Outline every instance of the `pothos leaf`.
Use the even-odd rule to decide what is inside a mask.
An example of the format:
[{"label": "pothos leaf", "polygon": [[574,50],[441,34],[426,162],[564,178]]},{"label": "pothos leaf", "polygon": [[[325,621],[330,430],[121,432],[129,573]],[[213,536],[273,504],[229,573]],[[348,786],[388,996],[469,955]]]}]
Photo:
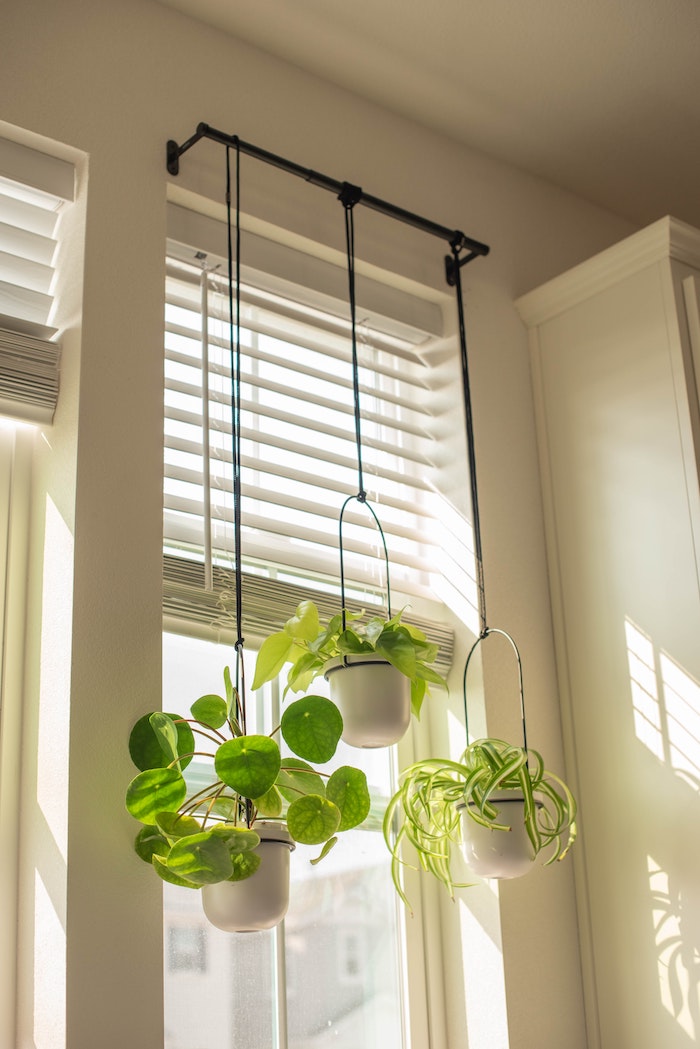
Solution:
[{"label": "pothos leaf", "polygon": [[251,687],[253,692],[277,676],[288,659],[294,642],[293,637],[282,631],[271,635],[264,641],[259,650],[257,658],[254,679]]},{"label": "pothos leaf", "polygon": [[318,610],[315,604],[308,600],[302,602],[298,605],[294,616],[286,622],[284,630],[290,637],[304,641],[314,641],[320,633],[320,626]]}]

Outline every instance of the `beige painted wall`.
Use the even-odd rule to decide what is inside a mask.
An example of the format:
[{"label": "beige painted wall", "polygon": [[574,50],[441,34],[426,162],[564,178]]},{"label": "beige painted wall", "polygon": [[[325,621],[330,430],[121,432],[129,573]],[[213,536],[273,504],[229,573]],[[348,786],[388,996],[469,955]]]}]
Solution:
[{"label": "beige painted wall", "polygon": [[[490,243],[492,255],[465,270],[487,581],[492,621],[516,634],[524,656],[532,741],[563,771],[526,335],[512,305],[514,297],[630,232],[627,224],[543,183],[431,133],[146,0],[17,0],[4,5],[0,52],[0,112],[6,135],[21,137],[19,128],[62,144],[81,166],[78,229],[69,259],[73,294],[83,281],[81,313],[74,293],[65,320],[66,364],[57,423],[40,438],[35,501],[33,620],[27,675],[30,718],[25,769],[27,846],[23,855],[21,1047],[58,1049],[64,1044],[58,1015],[35,1016],[32,985],[52,975],[45,955],[37,969],[29,952],[38,906],[35,873],[46,877],[59,925],[43,916],[36,930],[39,943],[66,936],[66,1039],[68,1049],[155,1049],[161,1042],[158,888],[130,854],[131,824],[122,809],[123,787],[131,772],[124,744],[134,717],[153,706],[159,692],[163,254],[166,190],[165,139],[185,139],[202,120]],[[564,865],[501,889],[501,913],[512,1049],[582,1049],[586,1045],[577,947],[573,867]],[[70,785],[65,857],[46,827],[36,797],[39,697],[51,699],[50,669],[70,658],[70,780],[57,780],[61,798]],[[343,230],[335,202],[318,203],[318,192],[257,171],[246,183],[245,211],[340,247]],[[357,256],[442,289],[443,246],[364,214],[357,224]],[[189,157],[180,185],[221,194],[220,157],[212,145]],[[57,585],[42,622],[41,550],[49,497],[63,543],[48,553]],[[461,966],[455,957],[448,984],[447,1033],[450,1046],[464,1045]],[[62,651],[52,653],[47,611],[63,617]],[[512,731],[497,699],[488,715],[493,733]]]}]

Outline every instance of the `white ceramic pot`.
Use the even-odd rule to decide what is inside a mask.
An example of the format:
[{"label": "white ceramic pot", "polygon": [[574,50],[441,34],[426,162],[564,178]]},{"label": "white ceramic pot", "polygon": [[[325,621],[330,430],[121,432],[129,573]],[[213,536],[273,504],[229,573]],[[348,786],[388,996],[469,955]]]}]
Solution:
[{"label": "white ceramic pot", "polygon": [[485,878],[507,879],[522,876],[531,870],[536,856],[524,823],[524,802],[521,794],[515,791],[505,791],[490,798],[498,810],[498,822],[511,827],[509,831],[486,828],[475,821],[468,813],[464,804],[458,806],[462,811],[462,829],[466,863],[473,872]]},{"label": "white ceramic pot", "polygon": [[248,878],[237,882],[226,881],[202,887],[202,902],[206,917],[214,926],[227,932],[253,932],[272,928],[282,921],[287,911],[289,900],[290,854],[295,846],[285,824],[279,822],[255,823],[254,830],[260,835],[261,841],[254,851],[262,857],[260,865],[254,874]]},{"label": "white ceramic pot", "polygon": [[409,727],[411,715],[411,682],[380,655],[360,654],[336,660],[327,667],[324,675],[330,686],[331,699],[339,709],[344,721],[342,740],[350,745],[359,748],[376,748],[392,745],[401,739]]}]

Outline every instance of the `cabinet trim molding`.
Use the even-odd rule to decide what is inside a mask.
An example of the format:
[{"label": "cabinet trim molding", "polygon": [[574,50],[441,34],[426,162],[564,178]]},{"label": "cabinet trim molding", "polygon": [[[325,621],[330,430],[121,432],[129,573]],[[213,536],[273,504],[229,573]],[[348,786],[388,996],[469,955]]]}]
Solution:
[{"label": "cabinet trim molding", "polygon": [[654,263],[670,259],[685,263],[700,269],[700,231],[685,223],[668,216],[661,219],[516,300],[515,305],[524,323],[529,327],[534,327],[547,321],[615,283]]}]

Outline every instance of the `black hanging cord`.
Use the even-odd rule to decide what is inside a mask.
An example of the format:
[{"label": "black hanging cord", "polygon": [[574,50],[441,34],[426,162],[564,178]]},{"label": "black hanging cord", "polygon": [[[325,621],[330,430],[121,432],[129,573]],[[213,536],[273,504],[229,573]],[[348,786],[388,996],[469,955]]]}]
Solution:
[{"label": "black hanging cord", "polygon": [[524,752],[529,767],[522,664],[518,648],[512,637],[505,631],[487,626],[483,562],[474,441],[473,418],[468,365],[466,332],[461,277],[461,267],[472,259],[472,254],[459,258],[464,245],[456,238],[451,245],[453,254],[445,258],[447,280],[450,285],[455,287],[458,312],[460,354],[462,373],[467,447],[470,478],[478,606],[480,624],[478,637],[468,653],[463,676],[463,698],[466,740],[469,744],[469,731],[467,693],[467,675],[470,662],[477,648],[489,636],[495,635],[505,637],[513,648],[517,663],[520,709]]},{"label": "black hanging cord", "polygon": [[525,711],[522,663],[518,648],[512,637],[505,631],[495,628],[485,628],[470,650],[466,662],[463,679],[463,694],[466,741],[469,742],[469,734],[467,700],[467,675],[470,661],[480,643],[488,636],[498,635],[507,639],[513,648],[517,663],[520,708],[523,742],[523,748],[527,756],[527,735]]},{"label": "black hanging cord", "polygon": [[365,503],[366,497],[363,481],[360,403],[358,353],[357,352],[356,318],[354,226],[354,206],[361,199],[362,190],[345,182],[338,199],[343,203],[345,218],[346,252],[351,322],[352,371],[354,411],[358,476],[358,489],[357,500]]},{"label": "black hanging cord", "polygon": [[468,460],[469,466],[472,509],[478,608],[480,623],[479,637],[484,637],[488,630],[487,625],[483,562],[474,441],[473,417],[468,365],[465,321],[461,279],[461,265],[465,260],[459,259],[460,244],[455,242],[452,246],[453,254],[451,272],[454,278],[458,312],[460,354],[462,374]]},{"label": "black hanging cord", "polygon": [[[233,146],[236,153],[235,178],[235,276],[234,268],[232,180],[231,176],[230,147],[226,148],[226,193],[228,272],[229,342],[231,365],[232,471],[233,482],[235,594],[236,602],[236,672],[237,712],[242,731],[246,733],[246,702],[243,652],[244,640],[242,633],[242,568],[241,545],[241,374],[240,310],[241,306],[240,279],[240,153],[234,140]],[[235,311],[234,306],[234,281],[235,285]]]},{"label": "black hanging cord", "polygon": [[358,475],[358,494],[347,498],[342,506],[339,519],[339,533],[341,612],[343,631],[346,627],[345,576],[344,566],[343,523],[345,510],[350,502],[356,501],[367,507],[372,516],[380,534],[384,554],[386,578],[387,600],[387,617],[391,619],[391,603],[390,574],[388,552],[385,536],[380,522],[376,513],[368,501],[363,479],[360,399],[356,325],[355,262],[354,237],[354,206],[363,198],[362,189],[347,182],[342,185],[338,198],[343,203],[345,218],[346,252],[349,292],[349,302],[351,318],[351,336],[353,395]]}]

